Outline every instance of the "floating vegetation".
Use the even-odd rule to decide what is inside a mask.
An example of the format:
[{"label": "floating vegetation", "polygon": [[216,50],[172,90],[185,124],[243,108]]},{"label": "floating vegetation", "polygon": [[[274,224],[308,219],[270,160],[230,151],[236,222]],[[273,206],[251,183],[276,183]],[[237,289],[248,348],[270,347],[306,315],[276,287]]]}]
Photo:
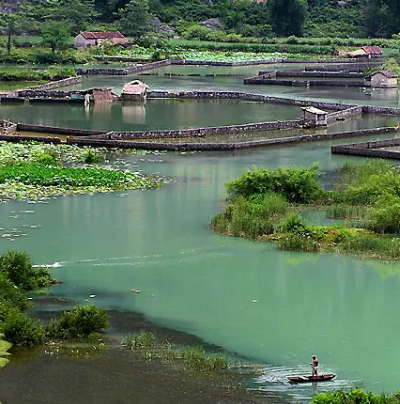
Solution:
[{"label": "floating vegetation", "polygon": [[81,148],[74,145],[66,145],[62,144],[58,145],[50,144],[45,144],[37,142],[29,142],[11,143],[4,141],[0,141],[0,164],[23,162],[29,161],[45,163],[44,159],[51,157],[50,163],[55,162],[71,163],[74,162],[83,162],[89,151],[96,156],[100,157],[100,160],[104,160],[108,149],[102,148],[93,148],[85,147]]},{"label": "floating vegetation", "polygon": [[0,197],[7,199],[27,199],[31,201],[43,200],[53,196],[127,190],[131,189],[148,189],[159,188],[163,183],[163,179],[150,177],[137,172],[116,170],[97,167],[64,167],[63,164],[80,163],[95,163],[105,160],[106,149],[79,148],[75,146],[63,145],[45,145],[33,142],[29,142],[14,144],[0,142]]}]

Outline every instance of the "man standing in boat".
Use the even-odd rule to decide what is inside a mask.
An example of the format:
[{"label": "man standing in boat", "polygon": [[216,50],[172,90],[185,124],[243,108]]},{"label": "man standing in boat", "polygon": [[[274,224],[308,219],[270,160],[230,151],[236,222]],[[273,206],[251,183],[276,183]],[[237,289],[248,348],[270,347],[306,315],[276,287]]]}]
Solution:
[{"label": "man standing in boat", "polygon": [[317,358],[314,354],[312,357],[312,363],[310,363],[310,364],[312,371],[312,376],[318,376],[318,365],[319,363]]}]

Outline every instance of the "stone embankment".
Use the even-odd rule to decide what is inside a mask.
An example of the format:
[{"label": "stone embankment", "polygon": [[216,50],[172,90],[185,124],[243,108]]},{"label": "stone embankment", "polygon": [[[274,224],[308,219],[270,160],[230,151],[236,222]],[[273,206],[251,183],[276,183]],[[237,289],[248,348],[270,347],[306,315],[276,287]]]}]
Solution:
[{"label": "stone embankment", "polygon": [[331,133],[294,136],[271,139],[254,140],[245,142],[219,143],[214,142],[206,143],[181,143],[159,142],[151,141],[147,142],[114,140],[101,139],[97,138],[67,138],[67,143],[82,146],[104,147],[113,148],[131,148],[147,150],[189,151],[225,151],[249,148],[258,147],[278,146],[286,144],[291,144],[314,141],[319,141],[352,137],[362,136],[385,133],[395,133],[395,128],[385,127],[387,128],[379,128],[356,131]]},{"label": "stone embankment", "polygon": [[155,69],[161,67],[171,65],[215,66],[225,66],[229,67],[259,65],[265,64],[288,63],[319,64],[344,64],[348,66],[358,65],[364,63],[370,65],[378,65],[384,62],[380,59],[374,59],[374,61],[367,59],[360,60],[346,59],[313,59],[305,60],[299,59],[277,58],[246,61],[232,61],[234,62],[218,61],[188,60],[180,59],[166,59],[154,62],[149,62],[145,59],[124,57],[97,57],[96,59],[100,61],[107,62],[136,63],[140,62],[141,64],[119,68],[98,68],[76,69],[77,74],[82,75],[123,75],[132,74]]},{"label": "stone embankment", "polygon": [[[363,142],[358,143],[346,144],[339,145],[331,147],[331,154],[338,154],[358,156],[391,159],[400,159],[400,138],[392,138],[383,140]],[[399,148],[399,151],[391,150],[385,150],[385,148]],[[397,128],[392,128],[392,132],[399,132],[399,127],[395,127]]]},{"label": "stone embankment", "polygon": [[[322,66],[305,66],[300,69],[280,70],[260,71],[258,75],[244,80],[244,84],[273,85],[302,86],[334,86],[357,87],[370,87],[372,82],[364,80],[367,69],[373,66],[379,66],[382,62],[367,62],[363,63],[357,62],[352,64],[345,64]],[[327,80],[329,79],[337,79],[335,80]]]}]

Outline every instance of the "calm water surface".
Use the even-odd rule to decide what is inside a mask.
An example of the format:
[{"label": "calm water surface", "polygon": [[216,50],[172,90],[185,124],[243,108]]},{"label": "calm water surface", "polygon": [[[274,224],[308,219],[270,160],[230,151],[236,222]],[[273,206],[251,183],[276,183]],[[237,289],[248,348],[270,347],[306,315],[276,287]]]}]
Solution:
[{"label": "calm water surface", "polygon": [[[330,154],[329,143],[316,143],[285,148],[263,149],[232,153],[165,154],[145,157],[126,156],[127,166],[132,169],[158,173],[173,177],[172,182],[160,190],[59,198],[50,200],[48,204],[29,204],[25,202],[9,202],[0,206],[2,226],[6,229],[26,229],[27,236],[13,239],[0,238],[1,251],[12,248],[30,252],[37,264],[55,264],[54,273],[63,283],[53,288],[54,293],[84,303],[94,293],[94,302],[102,307],[126,309],[143,313],[152,321],[196,335],[207,341],[266,365],[263,376],[248,382],[254,387],[288,392],[295,400],[304,400],[316,393],[315,386],[288,386],[285,375],[308,372],[311,354],[317,354],[321,362],[321,371],[338,373],[337,381],[322,385],[317,388],[347,387],[361,383],[377,392],[398,390],[397,364],[400,359],[397,337],[400,333],[400,322],[397,311],[400,304],[400,265],[331,254],[312,254],[278,251],[272,245],[215,235],[208,227],[212,214],[223,208],[226,195],[223,184],[253,165],[275,168],[291,165],[305,165],[318,160],[323,170],[331,170],[344,159]],[[132,293],[130,289],[142,289],[142,294]]]}]

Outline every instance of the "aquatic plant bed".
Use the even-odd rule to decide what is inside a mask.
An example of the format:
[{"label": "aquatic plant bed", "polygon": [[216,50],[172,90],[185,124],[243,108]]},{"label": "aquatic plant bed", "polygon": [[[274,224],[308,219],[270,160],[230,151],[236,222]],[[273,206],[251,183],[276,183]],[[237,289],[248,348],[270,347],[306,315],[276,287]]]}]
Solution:
[{"label": "aquatic plant bed", "polygon": [[[323,175],[315,164],[307,168],[289,168],[272,171],[265,169],[255,169],[246,172],[243,176],[228,183],[227,188],[229,197],[225,211],[215,215],[210,226],[218,232],[231,236],[242,237],[263,241],[274,241],[280,249],[293,251],[349,253],[367,257],[394,260],[400,260],[400,198],[397,191],[400,186],[400,169],[383,160],[366,161],[360,165],[345,164],[337,170],[337,178],[326,191],[318,180]],[[302,218],[301,211],[324,209],[327,218],[340,219],[340,224],[329,226],[309,224]]]},{"label": "aquatic plant bed", "polygon": [[100,162],[105,157],[105,149],[93,150],[89,148],[83,149],[67,145],[43,145],[34,143],[12,144],[0,141],[0,194],[2,198],[9,199],[17,198],[42,199],[52,196],[87,193],[116,191],[130,189],[150,189],[160,187],[164,183],[161,179],[127,171],[120,171],[97,167],[63,167],[63,163],[81,162],[86,163]]}]

